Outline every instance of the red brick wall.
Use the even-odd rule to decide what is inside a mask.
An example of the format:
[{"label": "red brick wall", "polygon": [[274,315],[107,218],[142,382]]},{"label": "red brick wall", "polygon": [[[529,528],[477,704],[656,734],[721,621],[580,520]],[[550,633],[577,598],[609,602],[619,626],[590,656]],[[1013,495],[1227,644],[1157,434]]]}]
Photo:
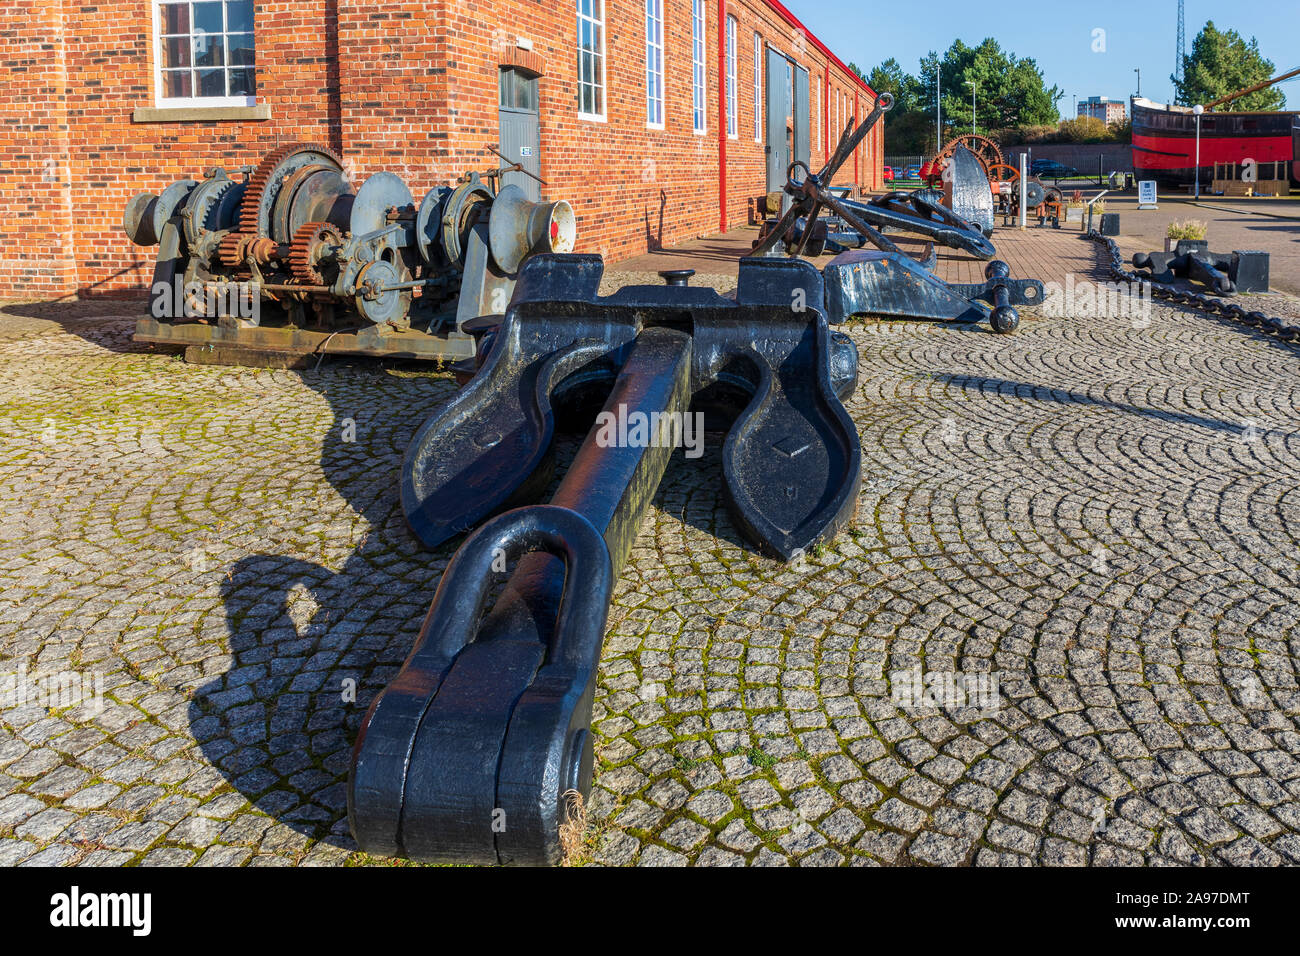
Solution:
[{"label": "red brick wall", "polygon": [[[258,162],[262,155],[282,142],[309,139],[340,147],[340,131],[335,0],[259,2],[256,7],[259,102],[270,102],[273,119],[268,122],[133,123],[132,110],[155,105],[151,53],[152,16],[147,0],[71,4],[65,1],[68,143],[65,159],[69,169],[74,251],[70,282],[49,291],[90,293],[146,287],[152,272],[153,250],[136,247],[127,240],[121,228],[123,208],[130,197],[141,190],[159,191],[174,180],[197,176],[215,164],[231,169]],[[7,272],[0,276],[0,296],[39,295],[31,285],[14,282]],[[45,232],[34,222],[22,228],[30,238]],[[0,87],[0,101],[8,94]]]},{"label": "red brick wall", "polygon": [[[152,17],[148,1],[7,0],[0,19],[0,298],[134,290],[148,283],[153,250],[134,247],[121,232],[122,209],[129,197],[222,164],[229,169],[255,163],[276,144],[302,140],[324,142],[342,152],[358,182],[379,169],[398,172],[419,199],[430,187],[495,163],[484,147],[498,141],[497,76],[499,64],[521,62],[540,68],[543,194],[572,201],[579,220],[579,250],[602,253],[610,262],[717,231],[724,217],[719,190],[720,12],[737,17],[738,137],[727,140],[725,221],[729,227],[748,221],[754,200],[766,190],[764,148],[753,139],[753,32],[810,69],[813,167],[826,161],[825,83],[846,94],[850,115],[855,88],[863,116],[869,96],[765,0],[708,0],[706,21],[707,133],[697,136],[692,125],[691,0],[665,0],[665,130],[645,128],[644,4],[638,0],[606,0],[607,120],[601,124],[577,118],[575,17],[571,0],[258,0],[256,5],[258,102],[270,105],[271,120],[135,124],[132,110],[155,105],[151,53]],[[859,151],[857,182],[879,187],[879,133]],[[854,182],[856,164],[848,162],[839,182]],[[517,48],[520,38],[533,41],[531,54]]]},{"label": "red brick wall", "polygon": [[56,0],[6,0],[0,15],[0,62],[3,66],[3,81],[0,85],[0,295],[7,289],[36,297],[60,293],[74,283],[71,180],[67,101],[66,46],[61,3]]}]

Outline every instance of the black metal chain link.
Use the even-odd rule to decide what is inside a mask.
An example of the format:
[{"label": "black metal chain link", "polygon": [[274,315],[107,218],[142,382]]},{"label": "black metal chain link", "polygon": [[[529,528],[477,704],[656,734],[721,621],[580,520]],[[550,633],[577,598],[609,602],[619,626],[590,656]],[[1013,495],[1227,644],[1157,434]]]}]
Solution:
[{"label": "black metal chain link", "polygon": [[1153,296],[1227,318],[1276,337],[1283,341],[1292,342],[1300,341],[1300,326],[1290,324],[1281,318],[1267,316],[1258,311],[1249,311],[1237,303],[1207,294],[1179,288],[1173,285],[1154,281],[1150,276],[1126,267],[1126,261],[1113,238],[1101,235],[1095,228],[1087,233],[1087,238],[1107,244],[1111,259],[1109,273],[1118,280],[1132,283],[1143,282],[1150,284]]}]

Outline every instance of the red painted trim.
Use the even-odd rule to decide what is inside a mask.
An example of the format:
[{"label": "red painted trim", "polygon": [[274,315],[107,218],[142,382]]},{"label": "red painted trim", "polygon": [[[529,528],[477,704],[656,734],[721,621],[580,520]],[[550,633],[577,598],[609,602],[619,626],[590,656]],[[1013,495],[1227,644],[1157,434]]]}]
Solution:
[{"label": "red painted trim", "polygon": [[842,61],[820,40],[805,27],[800,20],[796,17],[781,3],[776,0],[766,0],[769,7],[790,24],[803,32],[814,47],[844,71],[850,81],[858,86],[870,96],[873,102],[876,98],[876,92]]},{"label": "red painted trim", "polygon": [[829,126],[830,118],[830,81],[829,64],[825,70],[825,78],[823,104],[824,110],[824,120],[823,124],[824,140],[824,149],[825,159],[829,162],[830,154],[829,144],[831,139]]},{"label": "red painted trim", "polygon": [[[855,187],[861,185],[860,164],[861,145],[854,150],[854,183]],[[859,100],[858,91],[854,90],[854,119],[855,123],[861,123],[861,117],[859,114]]]},{"label": "red painted trim", "polygon": [[726,77],[726,32],[727,0],[719,0],[718,9],[719,51],[718,55],[719,69],[719,175],[720,231],[725,232],[727,228],[727,152]]}]

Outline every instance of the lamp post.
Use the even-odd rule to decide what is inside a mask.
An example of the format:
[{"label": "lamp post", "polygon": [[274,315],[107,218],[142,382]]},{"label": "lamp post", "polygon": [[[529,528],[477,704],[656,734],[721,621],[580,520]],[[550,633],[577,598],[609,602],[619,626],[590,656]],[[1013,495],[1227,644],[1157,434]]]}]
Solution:
[{"label": "lamp post", "polygon": [[1140,68],[1135,68],[1135,72],[1137,75],[1137,86],[1136,95],[1140,98]]},{"label": "lamp post", "polygon": [[1201,117],[1204,110],[1203,105],[1197,104],[1192,108],[1196,123],[1195,168],[1194,173],[1195,177],[1194,198],[1199,198],[1200,143]]},{"label": "lamp post", "polygon": [[967,79],[966,82],[970,87],[972,91],[972,134],[977,134],[976,117],[976,81],[973,79]]}]

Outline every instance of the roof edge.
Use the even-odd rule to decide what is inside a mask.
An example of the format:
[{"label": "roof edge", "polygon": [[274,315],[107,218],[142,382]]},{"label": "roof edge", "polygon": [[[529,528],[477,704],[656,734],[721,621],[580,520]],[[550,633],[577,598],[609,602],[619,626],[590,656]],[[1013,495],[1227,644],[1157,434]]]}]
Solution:
[{"label": "roof edge", "polygon": [[765,0],[768,6],[790,24],[800,30],[819,51],[843,70],[850,80],[871,96],[873,100],[877,98],[878,94],[836,55],[792,13],[778,0]]}]

